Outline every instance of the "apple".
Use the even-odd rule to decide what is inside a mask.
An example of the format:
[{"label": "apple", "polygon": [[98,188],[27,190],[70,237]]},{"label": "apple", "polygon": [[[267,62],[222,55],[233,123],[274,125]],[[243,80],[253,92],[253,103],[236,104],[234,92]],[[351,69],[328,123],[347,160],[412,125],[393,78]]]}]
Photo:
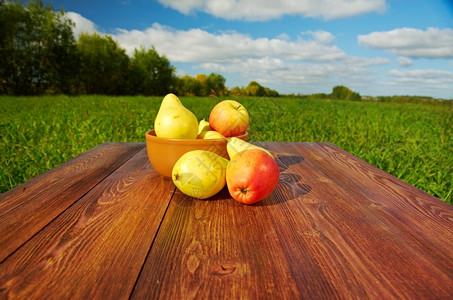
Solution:
[{"label": "apple", "polygon": [[245,133],[248,127],[249,123],[249,115],[246,109],[243,105],[236,101],[232,100],[225,100],[215,105],[211,112],[209,118],[209,124],[212,130],[216,131],[220,133],[227,138],[241,135]]},{"label": "apple", "polygon": [[278,182],[280,173],[279,168],[276,162],[271,156],[261,149],[250,149],[238,153],[228,163],[226,171],[226,180],[228,189],[231,196],[236,200],[245,204],[252,204],[262,200],[271,194]]}]

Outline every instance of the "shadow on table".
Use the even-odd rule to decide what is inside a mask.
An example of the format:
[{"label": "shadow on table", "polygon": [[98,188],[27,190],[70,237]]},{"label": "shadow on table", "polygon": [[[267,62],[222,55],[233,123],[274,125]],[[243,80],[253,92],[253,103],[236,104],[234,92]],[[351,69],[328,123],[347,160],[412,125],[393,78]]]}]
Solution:
[{"label": "shadow on table", "polygon": [[197,204],[198,201],[212,202],[217,201],[226,201],[230,199],[231,198],[227,188],[227,186],[225,186],[221,191],[214,195],[206,199],[199,199],[195,198],[185,195],[175,187],[175,195],[174,195],[172,200],[176,206],[183,208],[188,208],[193,206]]},{"label": "shadow on table", "polygon": [[280,155],[281,156],[276,156],[275,159],[279,167],[281,173],[287,170],[291,165],[296,165],[304,161],[304,158],[300,156]]},{"label": "shadow on table", "polygon": [[277,156],[276,159],[280,169],[280,176],[279,181],[277,186],[274,190],[272,194],[262,201],[256,204],[261,206],[274,205],[298,198],[302,197],[311,192],[312,187],[308,184],[300,183],[301,178],[303,177],[298,174],[287,171],[291,165],[295,165],[303,162],[305,158],[298,156]]}]

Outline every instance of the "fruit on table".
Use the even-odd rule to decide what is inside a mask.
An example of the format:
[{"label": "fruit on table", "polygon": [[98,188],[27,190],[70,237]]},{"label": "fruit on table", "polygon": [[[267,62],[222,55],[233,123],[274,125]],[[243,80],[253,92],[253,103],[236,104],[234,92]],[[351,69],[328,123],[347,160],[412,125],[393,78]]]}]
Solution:
[{"label": "fruit on table", "polygon": [[210,131],[211,129],[209,123],[209,122],[204,119],[202,119],[201,121],[200,119],[198,130],[198,136],[201,132],[206,131]]},{"label": "fruit on table", "polygon": [[210,131],[203,131],[196,137],[199,139],[226,139],[223,135],[216,131],[208,130]]},{"label": "fruit on table", "polygon": [[278,182],[280,173],[278,165],[273,158],[264,151],[260,149],[250,149],[238,153],[229,161],[226,172],[226,179],[229,192],[234,199],[245,204],[253,204],[265,198],[272,193]]},{"label": "fruit on table", "polygon": [[217,131],[227,138],[241,135],[245,133],[248,127],[249,123],[249,115],[246,109],[243,105],[236,101],[232,100],[224,100],[217,104],[211,111],[209,118],[209,122],[211,129]]},{"label": "fruit on table", "polygon": [[204,150],[193,150],[182,155],[175,164],[172,171],[172,180],[178,189],[185,194],[198,199],[206,199],[218,193],[226,185],[226,168],[228,164],[228,160],[212,152]]},{"label": "fruit on table", "polygon": [[198,132],[198,122],[196,116],[189,110],[185,108],[177,96],[171,93],[166,95],[162,101],[161,105],[155,120],[154,126],[155,132],[157,137],[176,139],[196,139]]},{"label": "fruit on table", "polygon": [[227,146],[227,150],[230,160],[238,153],[246,150],[253,149],[260,149],[264,151],[268,154],[273,158],[273,155],[268,150],[258,146],[254,145],[236,137],[230,137],[232,138],[228,138]]}]

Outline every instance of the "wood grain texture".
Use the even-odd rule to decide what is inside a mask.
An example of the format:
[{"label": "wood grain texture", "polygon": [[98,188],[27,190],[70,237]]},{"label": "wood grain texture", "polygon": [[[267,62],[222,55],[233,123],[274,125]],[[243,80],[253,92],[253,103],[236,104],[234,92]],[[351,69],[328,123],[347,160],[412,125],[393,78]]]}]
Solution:
[{"label": "wood grain texture", "polygon": [[41,229],[98,183],[106,177],[139,150],[144,148],[144,144],[116,143],[105,143],[47,172],[38,176],[11,190],[0,195],[0,262]]},{"label": "wood grain texture", "polygon": [[[0,228],[10,230],[8,239],[0,237],[2,252],[7,240],[17,244],[8,250],[0,266],[0,298],[23,299],[195,299],[229,298],[240,299],[451,299],[453,292],[453,207],[411,186],[333,145],[325,143],[259,143],[273,152],[281,172],[279,183],[271,195],[255,205],[243,205],[230,197],[226,188],[212,198],[205,200],[193,199],[176,190],[172,182],[158,176],[147,160],[144,144],[127,144],[117,143],[104,145],[24,185],[25,190],[18,189],[0,197]],[[33,224],[23,229],[19,223],[29,214]]]},{"label": "wood grain texture", "polygon": [[146,156],[146,148],[142,150],[97,185],[19,249],[7,258],[0,266],[0,298],[21,299],[124,299],[129,297],[174,190],[167,180],[163,180],[151,167]]},{"label": "wood grain texture", "polygon": [[247,206],[234,201],[225,188],[221,193],[208,200],[199,200],[188,197],[177,191],[171,203],[165,219],[154,243],[132,298],[138,299],[260,299],[279,296],[282,300],[299,298],[300,294],[291,273],[291,268],[280,245],[279,238],[273,228],[271,217],[267,208],[259,206]]},{"label": "wood grain texture", "polygon": [[435,299],[449,298],[453,292],[452,208],[439,200],[407,184],[330,144],[302,143],[298,144],[266,143],[260,145],[272,150],[280,166],[281,176],[276,190],[265,200],[253,206],[246,206],[233,201],[225,191],[212,199],[202,201],[189,198],[177,192],[171,204],[134,292],[133,298],[178,298],[183,299],[206,298],[238,298],[371,299],[412,299],[416,298]]},{"label": "wood grain texture", "polygon": [[278,208],[271,212],[275,227],[284,248],[297,283],[305,298],[340,298],[447,299],[453,294],[453,210],[451,206],[411,186],[334,146],[327,144],[279,144],[265,144],[276,153],[282,173],[278,190],[265,201],[278,203]]}]

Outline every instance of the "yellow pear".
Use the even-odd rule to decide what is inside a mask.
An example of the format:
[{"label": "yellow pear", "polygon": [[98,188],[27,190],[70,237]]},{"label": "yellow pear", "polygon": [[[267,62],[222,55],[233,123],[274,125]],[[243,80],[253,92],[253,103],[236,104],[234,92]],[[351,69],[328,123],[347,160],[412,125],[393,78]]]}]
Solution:
[{"label": "yellow pear", "polygon": [[174,166],[172,172],[172,179],[177,188],[183,193],[192,197],[200,199],[205,199],[210,197],[222,190],[226,183],[226,168],[229,161],[213,152],[204,150],[193,150],[186,153],[180,157]]},{"label": "yellow pear", "polygon": [[200,119],[198,130],[198,136],[201,132],[206,131],[210,131],[211,129],[209,123],[209,122],[204,119],[202,119],[201,121]]},{"label": "yellow pear", "polygon": [[209,130],[207,131],[203,131],[196,137],[199,139],[226,139],[223,135],[216,131]]},{"label": "yellow pear", "polygon": [[258,146],[254,145],[236,137],[230,137],[232,138],[228,138],[227,147],[227,151],[230,158],[230,160],[237,154],[245,150],[254,149],[260,149],[264,151],[268,154],[273,158],[273,156],[268,150]]},{"label": "yellow pear", "polygon": [[198,132],[198,122],[196,116],[189,110],[185,108],[177,96],[171,93],[164,97],[154,123],[155,132],[157,137],[176,139],[196,139]]}]

